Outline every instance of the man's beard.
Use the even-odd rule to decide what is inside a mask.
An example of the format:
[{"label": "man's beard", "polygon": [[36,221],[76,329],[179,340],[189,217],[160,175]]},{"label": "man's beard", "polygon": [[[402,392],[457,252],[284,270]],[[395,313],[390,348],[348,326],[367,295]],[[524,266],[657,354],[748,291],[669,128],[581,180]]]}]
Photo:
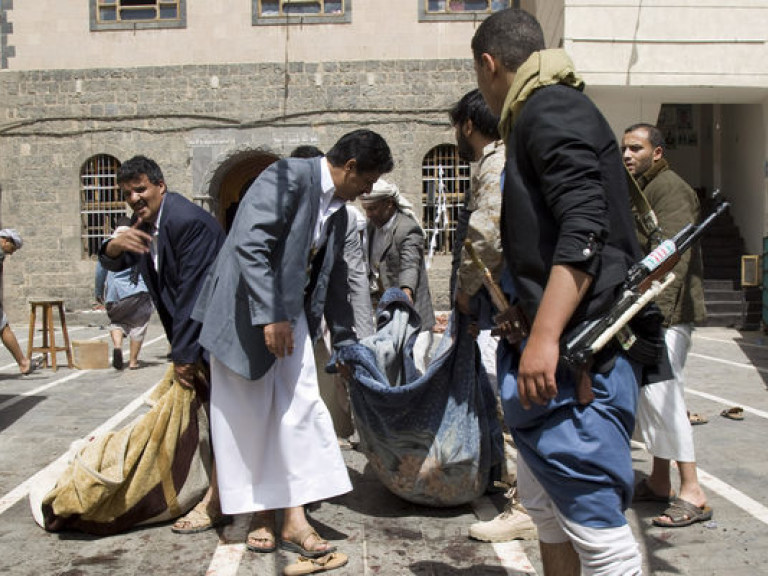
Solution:
[{"label": "man's beard", "polygon": [[457,142],[458,154],[461,159],[465,161],[470,163],[475,161],[475,152],[473,148],[465,136],[461,133],[459,133],[457,138]]}]

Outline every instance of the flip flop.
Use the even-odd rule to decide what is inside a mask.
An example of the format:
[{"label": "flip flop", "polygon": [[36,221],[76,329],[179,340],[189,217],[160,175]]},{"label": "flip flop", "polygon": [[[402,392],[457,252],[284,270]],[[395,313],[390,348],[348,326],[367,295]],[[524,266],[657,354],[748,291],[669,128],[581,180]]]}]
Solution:
[{"label": "flip flop", "polygon": [[[189,512],[178,520],[171,528],[174,533],[181,534],[193,534],[205,531],[232,523],[233,517],[222,514],[212,518],[209,514],[195,507]],[[189,523],[188,527],[178,526],[181,521],[185,521]]]},{"label": "flip flop", "polygon": [[320,542],[327,542],[321,538],[313,528],[309,526],[301,533],[296,541],[282,539],[280,542],[281,549],[292,552],[298,553],[306,558],[315,559],[329,554],[336,551],[336,547],[332,546],[319,550],[310,550],[304,547],[305,543],[313,536]]},{"label": "flip flop", "polygon": [[[659,516],[653,519],[654,526],[669,528],[690,526],[695,523],[707,521],[711,519],[713,515],[712,509],[706,505],[700,507],[680,498],[676,498],[668,508]],[[669,521],[660,519],[665,516],[668,517]]]},{"label": "flip flop", "polygon": [[31,358],[29,367],[27,371],[22,373],[22,375],[29,375],[33,373],[39,369],[43,366],[44,361],[42,357],[37,357],[35,358]]},{"label": "flip flop", "polygon": [[708,423],[707,417],[697,413],[689,413],[688,415],[689,421],[691,425],[702,425]]},{"label": "flip flop", "polygon": [[656,494],[648,485],[646,479],[643,479],[635,486],[633,498],[633,502],[659,502],[668,503],[675,498],[674,492],[668,496],[660,495]]},{"label": "flip flop", "polygon": [[331,570],[346,565],[348,561],[348,557],[345,553],[336,552],[326,554],[317,558],[308,558],[301,555],[296,563],[286,566],[283,572],[285,576],[298,576]]},{"label": "flip flop", "polygon": [[723,417],[734,420],[743,420],[744,418],[743,412],[743,408],[736,406],[738,407],[732,407],[722,411],[721,414]]}]

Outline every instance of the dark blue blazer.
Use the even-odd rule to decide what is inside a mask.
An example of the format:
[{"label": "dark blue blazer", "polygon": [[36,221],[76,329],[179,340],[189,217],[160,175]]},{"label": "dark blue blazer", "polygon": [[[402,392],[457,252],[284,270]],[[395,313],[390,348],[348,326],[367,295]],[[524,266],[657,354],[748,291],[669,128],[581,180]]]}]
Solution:
[{"label": "dark blue blazer", "polygon": [[201,358],[203,350],[198,341],[201,325],[191,315],[203,282],[225,239],[225,235],[220,225],[211,214],[179,194],[166,191],[161,216],[158,239],[158,271],[155,270],[150,254],[123,253],[118,259],[111,259],[104,252],[107,242],[103,245],[98,258],[106,270],[118,271],[137,264],[150,293],[171,345],[171,357],[173,362],[179,364],[193,363]]}]

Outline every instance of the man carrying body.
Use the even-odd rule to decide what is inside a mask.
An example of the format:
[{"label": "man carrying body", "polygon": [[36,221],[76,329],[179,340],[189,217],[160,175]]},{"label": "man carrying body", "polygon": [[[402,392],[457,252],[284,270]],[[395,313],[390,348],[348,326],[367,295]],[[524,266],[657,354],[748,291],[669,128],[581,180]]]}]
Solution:
[{"label": "man carrying body", "polygon": [[[350,203],[346,203],[345,207],[348,213],[348,221],[343,253],[348,272],[349,296],[355,320],[355,332],[358,340],[374,334],[372,308],[368,281],[366,260],[362,245],[362,237],[366,222],[360,210]],[[329,409],[339,441],[339,445],[345,449],[351,449],[354,430],[347,381],[341,373],[329,374],[322,369],[329,360],[333,352],[327,325],[322,323],[322,336],[315,345],[315,363],[322,368],[318,371],[318,382],[321,396]],[[310,158],[325,156],[320,149],[311,145],[301,145],[293,150],[289,156],[296,158]]]},{"label": "man carrying body", "polygon": [[394,184],[381,180],[375,183],[370,194],[362,198],[361,202],[369,222],[366,233],[371,291],[376,300],[389,288],[394,287],[402,289],[411,301],[421,320],[421,332],[414,347],[413,354],[417,366],[422,372],[427,365],[432,346],[432,331],[435,321],[424,258],[424,233],[413,211],[411,204],[401,196],[399,188]]},{"label": "man carrying body", "polygon": [[[4,345],[9,351],[18,365],[21,374],[26,375],[30,374],[38,367],[36,362],[25,356],[10,326],[6,315],[2,308],[2,302],[0,302],[0,337]],[[3,263],[6,256],[12,254],[17,250],[21,248],[23,244],[21,237],[15,229],[7,228],[0,230],[0,276],[2,273]]]},{"label": "man carrying body", "polygon": [[[458,312],[473,319],[474,330],[478,330],[477,341],[482,360],[494,390],[498,394],[496,363],[498,337],[491,335],[492,316],[498,312],[493,308],[478,269],[463,247],[465,239],[469,239],[475,252],[490,271],[496,283],[500,280],[503,263],[499,226],[501,207],[500,180],[505,161],[505,147],[498,134],[498,119],[491,111],[476,88],[465,94],[450,111],[451,122],[454,127],[459,156],[465,161],[473,163],[472,184],[465,194],[463,213],[456,231],[452,275],[453,297]],[[488,542],[502,542],[517,539],[535,538],[536,532],[531,519],[516,502],[516,475],[515,468],[516,450],[509,432],[504,430],[505,457],[501,482],[506,490],[507,503],[503,512],[489,522],[476,522],[470,526],[469,537]]]},{"label": "man carrying body", "polygon": [[[652,521],[660,527],[680,527],[710,519],[713,511],[707,505],[707,498],[698,481],[692,430],[685,406],[683,372],[686,359],[691,346],[691,335],[694,323],[701,323],[707,317],[704,302],[700,245],[696,244],[680,258],[674,269],[675,281],[655,299],[665,318],[665,339],[675,379],[655,383],[642,388],[638,405],[637,420],[648,450],[654,457],[651,474],[635,488],[634,501],[668,502],[673,494],[670,478],[670,459],[677,462],[680,478],[680,491],[667,510]],[[640,123],[627,127],[622,139],[623,158],[628,170],[635,178],[649,206],[656,215],[661,234],[666,238],[672,237],[687,224],[698,223],[700,215],[699,204],[695,191],[670,168],[664,156],[665,149],[663,135],[654,125]],[[645,253],[651,252],[657,245],[659,239],[651,237],[653,232],[638,226],[638,236]]]},{"label": "man carrying body", "polygon": [[[601,316],[615,300],[629,267],[642,256],[634,234],[620,152],[609,124],[581,90],[583,85],[564,50],[545,50],[542,29],[534,17],[519,9],[509,9],[492,14],[478,28],[471,43],[478,86],[491,110],[501,118],[499,128],[506,145],[507,160],[502,181],[502,247],[512,285],[507,288],[531,323],[529,336],[517,347],[502,340],[499,367],[504,414],[518,448],[518,489],[522,501],[537,526],[545,575],[574,576],[580,573],[625,576],[642,573],[641,553],[623,513],[631,499],[634,478],[630,451],[640,367],[619,351],[597,363],[593,370],[573,371],[560,363],[560,343],[565,333],[585,320]],[[586,381],[595,398],[577,394],[576,381]]]},{"label": "man carrying body", "polygon": [[[177,193],[168,192],[162,171],[155,161],[143,156],[135,156],[121,165],[117,178],[125,200],[133,211],[132,225],[104,243],[98,258],[106,270],[119,271],[136,265],[150,293],[170,344],[175,376],[180,385],[195,389],[203,400],[207,400],[209,392],[204,366],[203,349],[198,342],[201,325],[190,316],[206,274],[224,241],[224,232],[212,215]],[[172,528],[176,533],[191,533],[209,529],[225,521],[220,512],[214,471],[212,471],[211,484],[203,500],[185,516],[179,519]]]},{"label": "man carrying body", "polygon": [[323,556],[335,549],[309,526],[303,505],[347,492],[352,489],[328,411],[319,395],[312,343],[319,335],[320,322],[324,315],[335,347],[355,342],[353,310],[348,299],[347,267],[343,256],[348,214],[343,204],[369,192],[380,176],[393,168],[390,150],[381,136],[368,130],[358,130],[342,136],[325,157],[282,159],[271,165],[256,179],[240,204],[227,240],[200,296],[194,315],[204,323],[199,342],[211,353],[211,420],[222,507],[226,514],[257,512],[245,546],[254,552],[268,553],[277,549],[276,510],[284,510],[279,546],[307,557]]}]

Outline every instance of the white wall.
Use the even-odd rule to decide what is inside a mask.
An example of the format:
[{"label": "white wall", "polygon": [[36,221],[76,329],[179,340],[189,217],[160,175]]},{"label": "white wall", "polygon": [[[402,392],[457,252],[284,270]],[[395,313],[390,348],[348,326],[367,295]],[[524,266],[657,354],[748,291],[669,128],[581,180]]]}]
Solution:
[{"label": "white wall", "polygon": [[565,0],[565,46],[589,84],[623,86],[768,86],[768,2],[760,0]]},{"label": "white wall", "polygon": [[470,21],[418,22],[418,3],[414,0],[353,0],[352,5],[352,22],[347,24],[252,26],[251,0],[188,0],[187,5],[187,27],[182,29],[96,31],[89,30],[89,0],[35,0],[15,2],[7,15],[13,31],[8,36],[8,44],[14,46],[15,56],[8,59],[9,70],[67,69],[213,63],[282,62],[286,57],[295,62],[347,61],[434,58],[471,58],[470,41],[476,25]]},{"label": "white wall", "polygon": [[[766,230],[765,144],[765,120],[762,105],[742,106],[721,106],[721,137],[723,172],[722,179],[722,192],[732,205],[730,211],[743,236],[748,254],[762,254],[762,239]],[[759,126],[763,129],[754,129]]]}]

